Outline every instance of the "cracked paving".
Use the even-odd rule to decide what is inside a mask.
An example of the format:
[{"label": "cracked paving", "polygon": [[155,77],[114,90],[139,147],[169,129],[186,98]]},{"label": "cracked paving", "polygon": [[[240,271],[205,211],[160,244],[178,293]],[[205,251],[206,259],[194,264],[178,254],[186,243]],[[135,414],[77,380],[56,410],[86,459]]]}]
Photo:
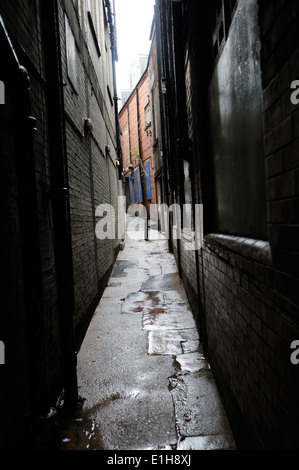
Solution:
[{"label": "cracked paving", "polygon": [[126,450],[152,450],[175,449],[179,450],[234,449],[235,443],[217,389],[213,376],[200,344],[198,330],[181,281],[178,274],[174,257],[167,250],[167,241],[162,239],[149,241],[140,240],[134,235],[127,238],[124,249],[119,255],[110,279],[94,315],[78,356],[78,370],[79,392],[83,402],[73,419],[65,422],[61,437],[63,449]]}]

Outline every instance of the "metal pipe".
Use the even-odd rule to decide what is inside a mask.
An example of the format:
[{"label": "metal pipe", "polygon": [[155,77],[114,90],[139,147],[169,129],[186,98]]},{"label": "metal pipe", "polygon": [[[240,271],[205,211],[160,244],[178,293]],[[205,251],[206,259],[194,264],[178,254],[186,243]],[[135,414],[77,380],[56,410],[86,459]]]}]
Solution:
[{"label": "metal pipe", "polygon": [[[123,163],[121,148],[120,135],[120,129],[119,120],[118,105],[117,86],[116,73],[116,69],[115,65],[118,60],[117,43],[116,27],[116,23],[115,18],[116,18],[115,7],[115,1],[113,0],[113,12],[111,12],[111,6],[109,1],[107,0],[108,8],[108,17],[110,18],[111,36],[112,63],[113,73],[114,100],[115,112],[116,137],[117,143],[117,155],[119,162],[119,180],[122,177]],[[114,21],[112,21],[112,16],[114,17]]]}]

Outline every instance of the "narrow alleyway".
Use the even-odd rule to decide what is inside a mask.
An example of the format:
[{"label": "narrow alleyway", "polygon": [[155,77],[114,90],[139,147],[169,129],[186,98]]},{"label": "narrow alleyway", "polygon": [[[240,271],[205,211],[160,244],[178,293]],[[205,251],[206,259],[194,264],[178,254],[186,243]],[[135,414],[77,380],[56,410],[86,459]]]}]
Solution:
[{"label": "narrow alleyway", "polygon": [[[0,42],[2,65],[0,73],[0,152],[2,239],[0,248],[2,264],[0,342],[1,450],[105,450],[115,453],[149,450],[167,453],[196,450],[299,450],[299,441],[299,97],[299,1],[227,0],[204,2],[193,0],[14,0],[0,0]],[[136,205],[154,218],[160,216],[161,227],[173,234],[172,251],[152,225],[148,242],[131,224],[139,219],[128,216],[127,237],[122,248],[124,209]],[[142,42],[139,27],[145,32],[147,50],[140,50]],[[152,9],[143,23],[147,2]],[[127,42],[132,33],[132,48]]]},{"label": "narrow alleyway", "polygon": [[149,241],[140,240],[140,232],[129,231],[126,240],[124,250],[120,252],[111,277],[94,315],[78,356],[78,374],[79,392],[82,403],[74,419],[65,422],[61,431],[62,450],[192,450],[235,449],[235,443],[208,363],[203,354],[197,330],[182,283],[177,272],[174,256],[168,252],[168,244],[166,239],[153,240],[157,232],[150,231]]}]

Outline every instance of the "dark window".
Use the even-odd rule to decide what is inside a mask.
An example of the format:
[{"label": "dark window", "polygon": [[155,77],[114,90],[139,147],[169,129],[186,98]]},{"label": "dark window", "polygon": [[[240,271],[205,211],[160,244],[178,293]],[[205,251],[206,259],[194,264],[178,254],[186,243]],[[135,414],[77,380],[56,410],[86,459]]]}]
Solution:
[{"label": "dark window", "polygon": [[78,85],[77,73],[76,58],[76,47],[75,38],[73,33],[67,16],[65,16],[65,24],[66,44],[67,66],[68,77],[72,84],[75,90],[77,91]]},{"label": "dark window", "polygon": [[[238,0],[238,9],[232,10],[237,2],[215,2],[214,12],[221,16],[216,26],[218,41],[221,37],[221,26],[223,26],[223,32],[222,47],[214,64],[214,70],[209,89],[209,108],[211,136],[211,161],[213,177],[214,213],[214,230],[220,233],[243,236],[250,238],[267,239],[265,176],[265,168],[263,146],[262,89],[261,79],[258,10],[257,0]],[[234,12],[234,17],[229,29],[229,37],[227,36],[225,24],[225,6],[231,19]]]},{"label": "dark window", "polygon": [[145,128],[147,128],[151,123],[151,111],[150,102],[148,102],[144,109],[145,115]]},{"label": "dark window", "polygon": [[232,20],[236,7],[238,0],[214,0],[213,5],[211,8],[211,24],[213,43],[213,51],[214,61],[216,61],[219,53],[222,49],[227,39],[229,32],[230,27]]},{"label": "dark window", "polygon": [[88,0],[87,3],[87,8],[88,20],[92,36],[93,40],[98,56],[99,58],[101,55],[101,53],[98,41],[97,33],[95,27],[93,19],[94,15],[96,15],[95,6],[94,1],[91,5],[91,0]]},{"label": "dark window", "polygon": [[112,107],[113,105],[113,100],[110,89],[109,85],[107,85],[107,89],[108,95],[111,105]]}]

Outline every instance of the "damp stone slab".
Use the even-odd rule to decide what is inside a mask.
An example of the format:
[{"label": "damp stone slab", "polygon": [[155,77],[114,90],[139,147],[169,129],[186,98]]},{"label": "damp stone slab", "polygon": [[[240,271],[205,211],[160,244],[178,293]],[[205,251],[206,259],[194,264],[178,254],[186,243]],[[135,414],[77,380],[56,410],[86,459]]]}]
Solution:
[{"label": "damp stone slab", "polygon": [[180,311],[176,311],[172,313],[167,312],[167,313],[156,314],[150,313],[144,314],[142,322],[144,330],[163,330],[167,329],[171,330],[194,329],[196,328],[195,320],[194,319],[192,313],[184,310]]},{"label": "damp stone slab", "polygon": [[128,274],[127,270],[136,266],[136,263],[130,260],[118,260],[115,264],[115,266],[112,274],[112,278],[117,278],[126,277]]},{"label": "damp stone slab", "polygon": [[178,355],[176,356],[176,360],[179,364],[182,371],[192,372],[196,372],[204,370],[209,370],[209,366],[207,361],[202,353],[196,351],[196,352]]},{"label": "damp stone slab", "polygon": [[174,403],[178,433],[181,437],[207,436],[227,434],[227,430],[230,429],[224,409],[213,376],[211,372],[185,373],[169,378],[171,391]]},{"label": "damp stone slab", "polygon": [[177,450],[204,450],[231,450],[235,449],[235,444],[234,440],[230,434],[225,434],[223,435],[199,436],[192,437],[188,437],[180,441],[177,446]]},{"label": "damp stone slab", "polygon": [[172,274],[155,275],[150,277],[147,281],[143,283],[142,287],[142,291],[144,292],[153,291],[165,291],[174,290],[175,288],[174,282],[175,282],[177,275],[177,273],[170,273]]},{"label": "damp stone slab", "polygon": [[165,303],[171,306],[176,306],[176,308],[185,308],[191,311],[189,305],[189,303],[184,292],[180,292],[177,290],[173,290],[171,291],[167,291],[163,292]]},{"label": "damp stone slab", "polygon": [[129,314],[142,312],[144,307],[144,303],[145,303],[147,299],[147,295],[145,293],[141,292],[131,292],[125,299],[122,304],[121,311],[122,314]]},{"label": "damp stone slab", "polygon": [[159,292],[148,292],[146,293],[139,291],[135,292],[132,292],[127,295],[122,305],[121,313],[123,314],[138,313],[142,312],[143,313],[155,312],[159,311],[163,311],[163,295]]},{"label": "damp stone slab", "polygon": [[183,330],[167,330],[149,331],[148,336],[148,353],[151,355],[178,355],[187,352],[194,352],[198,349],[199,345],[199,338],[198,334],[197,329],[187,329]]}]

